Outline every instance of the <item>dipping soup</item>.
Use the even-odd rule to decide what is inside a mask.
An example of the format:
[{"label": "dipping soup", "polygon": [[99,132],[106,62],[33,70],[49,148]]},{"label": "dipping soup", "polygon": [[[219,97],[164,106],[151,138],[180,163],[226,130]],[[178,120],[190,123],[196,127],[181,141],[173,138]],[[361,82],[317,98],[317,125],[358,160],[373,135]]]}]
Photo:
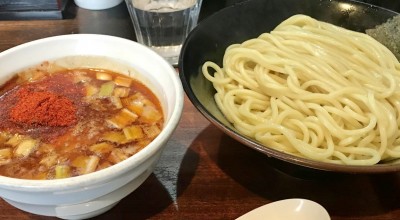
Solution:
[{"label": "dipping soup", "polygon": [[159,101],[150,89],[137,80],[119,73],[103,69],[67,69],[45,61],[39,66],[25,70],[17,74],[0,87],[0,163],[0,175],[17,178],[28,179],[52,179],[72,177],[89,173],[111,166],[126,159],[139,151],[147,145],[160,133],[164,123],[163,112]]}]

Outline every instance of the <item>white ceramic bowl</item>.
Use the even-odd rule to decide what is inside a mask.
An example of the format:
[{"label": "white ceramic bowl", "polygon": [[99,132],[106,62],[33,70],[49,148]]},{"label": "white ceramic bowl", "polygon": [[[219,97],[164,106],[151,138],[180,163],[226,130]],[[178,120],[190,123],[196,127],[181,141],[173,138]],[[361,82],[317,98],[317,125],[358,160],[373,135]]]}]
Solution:
[{"label": "white ceramic bowl", "polygon": [[82,8],[92,10],[101,10],[111,8],[119,4],[124,0],[76,0],[74,1],[76,5]]},{"label": "white ceramic bowl", "polygon": [[[51,216],[67,219],[79,219],[92,217],[100,214],[110,209],[126,196],[137,188],[152,172],[167,141],[179,123],[183,107],[183,89],[176,71],[162,58],[150,49],[130,40],[104,35],[76,34],[52,37],[34,41],[20,45],[0,53],[0,82],[3,82],[16,72],[27,67],[36,65],[47,60],[54,60],[70,56],[87,56],[104,57],[102,59],[112,58],[113,62],[122,64],[123,68],[135,68],[139,74],[133,73],[134,77],[138,78],[151,89],[158,97],[163,108],[165,121],[163,130],[148,146],[129,158],[108,168],[89,174],[70,178],[53,180],[25,180],[0,176],[0,196],[10,204],[22,210],[40,215]],[[76,65],[86,65],[84,62]]]}]

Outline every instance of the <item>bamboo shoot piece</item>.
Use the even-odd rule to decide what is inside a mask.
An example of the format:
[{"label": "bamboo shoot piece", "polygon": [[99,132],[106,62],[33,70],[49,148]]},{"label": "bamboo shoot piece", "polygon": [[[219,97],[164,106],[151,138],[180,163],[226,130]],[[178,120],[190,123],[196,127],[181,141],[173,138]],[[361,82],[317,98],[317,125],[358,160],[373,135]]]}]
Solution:
[{"label": "bamboo shoot piece", "polygon": [[94,152],[98,155],[102,155],[111,152],[114,147],[112,144],[105,142],[100,142],[102,143],[95,144],[90,146],[89,149],[93,152]]},{"label": "bamboo shoot piece", "polygon": [[143,111],[144,104],[142,100],[143,100],[143,97],[141,93],[135,93],[135,94],[121,100],[126,108],[135,113],[139,115],[141,115]]},{"label": "bamboo shoot piece", "polygon": [[142,149],[141,147],[135,144],[136,145],[131,145],[121,148],[122,151],[127,155],[131,156],[135,154],[141,149]]},{"label": "bamboo shoot piece", "polygon": [[17,134],[13,136],[4,144],[12,146],[13,147],[17,146],[25,137],[21,135],[19,135]]},{"label": "bamboo shoot piece", "polygon": [[15,156],[20,157],[26,157],[32,153],[37,147],[39,143],[39,141],[32,139],[26,139],[22,141],[17,145],[17,147],[14,152]]},{"label": "bamboo shoot piece", "polygon": [[155,107],[151,105],[146,105],[143,110],[143,112],[140,118],[140,122],[141,121],[148,123],[155,123],[162,119],[162,115],[160,111]]},{"label": "bamboo shoot piece", "polygon": [[132,79],[127,77],[117,76],[114,80],[115,84],[119,86],[127,87],[131,87],[130,86],[132,82]]},{"label": "bamboo shoot piece", "polygon": [[96,94],[97,94],[97,93],[99,90],[99,88],[95,86],[89,84],[85,87],[86,91],[86,97],[90,97]]},{"label": "bamboo shoot piece", "polygon": [[107,81],[112,80],[112,75],[108,74],[109,73],[101,72],[100,71],[96,73],[96,79],[101,80]]},{"label": "bamboo shoot piece", "polygon": [[8,140],[9,139],[8,135],[4,132],[0,132],[0,144],[5,144]]},{"label": "bamboo shoot piece", "polygon": [[55,165],[56,163],[57,165],[57,157],[58,159],[57,155],[50,155],[48,156],[43,158],[39,163],[42,165],[43,165],[47,167],[51,167]]},{"label": "bamboo shoot piece", "polygon": [[121,129],[135,122],[138,117],[138,115],[129,110],[125,108],[122,109],[122,110],[111,118],[106,120],[110,125],[116,128]]},{"label": "bamboo shoot piece", "polygon": [[[112,142],[118,144],[124,144],[129,142],[123,132],[117,131],[110,131],[105,133],[104,133],[101,139],[101,140],[106,141]],[[107,143],[99,143],[102,144],[109,144]]]},{"label": "bamboo shoot piece", "polygon": [[129,95],[130,89],[131,88],[120,87],[116,87],[114,90],[113,95],[119,97],[124,98],[122,97],[127,97]]},{"label": "bamboo shoot piece", "polygon": [[87,156],[80,155],[82,156],[77,156],[76,158],[72,160],[71,165],[71,166],[76,168],[80,168],[80,169],[85,167],[86,163]]},{"label": "bamboo shoot piece", "polygon": [[120,162],[128,158],[128,154],[127,156],[121,149],[117,148],[113,150],[110,154],[108,158],[108,162],[109,161],[115,164]]},{"label": "bamboo shoot piece", "polygon": [[86,165],[84,169],[82,171],[83,174],[86,174],[96,171],[98,165],[100,160],[101,159],[97,156],[91,155],[93,156],[89,156],[86,161]]},{"label": "bamboo shoot piece", "polygon": [[5,149],[0,149],[0,165],[2,165],[10,163],[12,158],[12,149],[10,148],[3,148]]},{"label": "bamboo shoot piece", "polygon": [[79,156],[74,159],[71,164],[74,167],[78,169],[79,174],[85,174],[90,173],[95,171],[100,160],[101,159],[97,156],[93,155],[89,156]]},{"label": "bamboo shoot piece", "polygon": [[110,96],[110,100],[112,104],[117,108],[115,109],[119,109],[123,108],[123,106],[120,98],[116,96]]}]

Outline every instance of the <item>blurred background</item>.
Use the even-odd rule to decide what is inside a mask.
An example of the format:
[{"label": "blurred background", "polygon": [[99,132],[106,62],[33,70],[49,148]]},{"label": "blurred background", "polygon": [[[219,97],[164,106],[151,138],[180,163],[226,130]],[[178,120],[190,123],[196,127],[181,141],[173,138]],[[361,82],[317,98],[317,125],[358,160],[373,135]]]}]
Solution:
[{"label": "blurred background", "polygon": [[[69,5],[74,4],[74,0],[0,0],[0,20],[23,20],[46,19],[65,19],[71,17],[65,14]],[[223,8],[236,3],[242,2],[247,0],[203,0],[203,12],[200,16],[200,20],[205,17]],[[359,1],[368,3],[387,8],[391,8],[400,13],[400,0],[357,0]]]}]

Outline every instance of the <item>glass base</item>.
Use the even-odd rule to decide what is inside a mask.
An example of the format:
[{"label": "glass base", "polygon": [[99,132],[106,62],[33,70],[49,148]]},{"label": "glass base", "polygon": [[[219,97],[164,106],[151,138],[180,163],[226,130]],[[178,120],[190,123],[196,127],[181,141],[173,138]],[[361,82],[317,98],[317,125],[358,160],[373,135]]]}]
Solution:
[{"label": "glass base", "polygon": [[178,66],[179,56],[175,56],[177,57],[164,57],[164,59],[174,67],[177,67]]},{"label": "glass base", "polygon": [[156,52],[166,60],[172,65],[175,67],[178,65],[179,56],[181,48],[182,45],[175,45],[177,46],[173,46],[155,47],[150,47],[152,50]]}]

